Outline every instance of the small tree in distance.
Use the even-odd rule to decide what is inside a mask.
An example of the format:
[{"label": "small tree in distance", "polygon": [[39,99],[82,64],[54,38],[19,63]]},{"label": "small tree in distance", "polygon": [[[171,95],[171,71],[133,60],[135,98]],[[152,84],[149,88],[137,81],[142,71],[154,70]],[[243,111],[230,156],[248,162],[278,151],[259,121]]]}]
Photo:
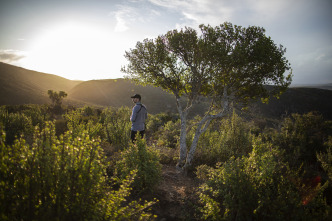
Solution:
[{"label": "small tree in distance", "polygon": [[61,106],[63,98],[67,97],[67,93],[63,91],[61,91],[57,92],[52,90],[48,90],[48,94],[50,99],[51,99],[54,106]]},{"label": "small tree in distance", "polygon": [[[136,44],[136,48],[126,51],[125,56],[130,63],[121,69],[126,74],[128,78],[142,84],[150,84],[161,88],[175,95],[177,106],[181,121],[180,144],[180,153],[178,167],[186,169],[191,165],[200,135],[205,131],[213,119],[224,117],[230,112],[232,105],[239,104],[245,107],[250,101],[260,98],[266,102],[270,96],[279,96],[291,83],[291,72],[285,77],[284,72],[291,70],[290,65],[284,56],[285,50],[282,45],[278,46],[266,35],[263,28],[252,26],[245,28],[227,23],[215,27],[200,25],[201,35],[198,35],[196,30],[187,27],[183,30],[173,30],[164,35],[160,35],[155,39],[146,39]],[[188,112],[193,103],[197,102],[201,96],[206,97],[211,101],[209,110],[198,124],[190,149],[187,151],[186,141],[187,137],[187,120]],[[186,104],[181,103],[180,98],[186,98]],[[265,87],[269,85],[274,87]]]},{"label": "small tree in distance", "polygon": [[50,99],[51,99],[55,113],[60,113],[62,109],[61,108],[62,102],[65,97],[67,97],[67,93],[63,91],[61,91],[57,92],[52,90],[48,90],[48,94]]}]

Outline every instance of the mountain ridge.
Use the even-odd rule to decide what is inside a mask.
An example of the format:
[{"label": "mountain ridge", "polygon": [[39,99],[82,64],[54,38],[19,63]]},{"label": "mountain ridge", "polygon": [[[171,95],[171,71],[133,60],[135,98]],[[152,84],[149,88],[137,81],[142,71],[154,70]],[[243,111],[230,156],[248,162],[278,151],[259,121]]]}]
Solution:
[{"label": "mountain ridge", "polygon": [[[29,70],[0,62],[0,105],[39,104],[51,103],[47,93],[49,89],[57,91],[64,91],[69,95],[64,101],[65,104],[78,106],[89,105],[93,105],[101,107],[106,107],[110,106],[117,107],[126,106],[130,107],[133,105],[130,96],[136,93],[142,94],[142,102],[147,105],[149,112],[153,114],[164,112],[177,112],[175,98],[170,94],[158,87],[137,85],[129,80],[120,78],[116,79],[93,80],[87,81],[75,81],[60,77],[55,75]],[[306,87],[296,87],[289,88],[279,99],[272,98],[268,104],[263,104],[259,102],[254,103],[251,107],[251,111],[265,117],[277,118],[294,113],[304,113],[312,111],[318,111],[327,119],[332,120],[332,90]],[[192,116],[203,113],[207,105],[203,102],[194,106],[191,112]]]},{"label": "mountain ridge", "polygon": [[74,81],[63,78],[59,76],[30,70],[4,63],[0,62],[0,105],[7,104],[25,104],[29,103],[42,104],[47,103],[49,99],[48,100],[47,90],[63,91],[67,91],[71,88],[80,83],[80,81]]}]

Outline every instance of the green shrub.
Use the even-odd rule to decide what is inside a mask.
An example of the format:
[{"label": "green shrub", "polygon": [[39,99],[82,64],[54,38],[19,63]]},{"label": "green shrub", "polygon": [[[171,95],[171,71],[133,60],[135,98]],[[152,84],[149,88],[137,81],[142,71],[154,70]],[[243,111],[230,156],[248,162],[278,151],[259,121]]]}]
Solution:
[{"label": "green shrub", "polygon": [[50,116],[48,112],[48,106],[46,105],[31,105],[31,107],[23,112],[28,116],[31,117],[33,125],[35,126],[40,125],[38,126],[43,127],[45,122],[46,121],[50,120]]},{"label": "green shrub", "polygon": [[[97,137],[102,135],[102,124],[97,122],[98,120],[94,115],[90,116],[86,115],[86,112],[87,108],[79,108],[81,109],[72,110],[62,116],[67,124],[68,129],[73,135],[75,137],[79,136],[82,132],[86,130],[88,133],[90,137]],[[61,125],[61,128],[65,128],[64,125],[59,124],[60,127]]]},{"label": "green shrub", "polygon": [[57,119],[59,120],[55,120],[56,135],[58,136],[63,135],[67,130],[68,132],[67,121],[64,119]]},{"label": "green shrub", "polygon": [[319,152],[321,153],[317,153],[317,157],[319,161],[322,165],[323,168],[326,172],[330,183],[332,186],[332,136],[330,136],[328,141],[326,144],[328,147],[327,151],[325,153]]},{"label": "green shrub", "polygon": [[176,115],[164,114],[159,114],[155,116],[153,115],[149,117],[148,131],[151,135],[150,140],[153,144],[155,149],[159,150],[160,162],[164,164],[175,164],[178,160],[179,145],[180,127],[180,121]]},{"label": "green shrub", "polygon": [[19,137],[23,134],[27,137],[32,135],[33,131],[33,126],[31,118],[27,116],[23,113],[15,113],[1,112],[0,115],[0,120],[2,123],[5,129],[6,133],[6,140],[7,144],[13,144],[14,140]]},{"label": "green shrub", "polygon": [[100,220],[114,220],[118,221],[127,220],[141,220],[139,221],[148,220],[154,220],[158,217],[150,213],[150,209],[154,204],[158,202],[155,198],[153,201],[146,201],[142,204],[134,200],[128,203],[128,198],[132,191],[132,184],[137,176],[137,170],[133,170],[126,178],[122,180],[120,187],[116,190],[104,192],[105,196],[104,199],[98,202],[98,206],[103,213],[104,213]]},{"label": "green shrub", "polygon": [[134,201],[130,203],[126,202],[131,191],[130,186],[134,179],[135,173],[129,173],[118,190],[112,190],[108,185],[106,173],[107,163],[100,147],[100,140],[91,138],[87,131],[83,131],[79,136],[75,136],[69,131],[59,138],[55,134],[55,127],[53,122],[46,122],[45,129],[36,129],[32,146],[28,145],[24,139],[16,140],[13,146],[5,145],[5,134],[3,133],[0,139],[0,216],[1,220],[145,220],[152,217],[146,210],[154,202],[146,202],[142,205]]},{"label": "green shrub", "polygon": [[160,127],[157,133],[158,133],[157,145],[166,148],[175,148],[179,146],[180,128],[180,120],[175,121],[177,122],[170,121],[166,122],[164,126]]},{"label": "green shrub", "polygon": [[322,195],[327,184],[321,186],[320,182],[313,186],[307,187],[299,175],[299,171],[292,171],[282,160],[282,154],[269,143],[265,143],[259,138],[253,139],[253,150],[247,157],[237,158],[233,157],[223,164],[219,164],[216,169],[203,167],[200,167],[201,171],[197,174],[202,174],[207,171],[206,181],[200,188],[200,198],[202,205],[203,219],[208,220],[327,220],[329,209]]},{"label": "green shrub", "polygon": [[326,144],[328,147],[327,151],[325,152],[317,153],[317,157],[319,162],[320,162],[322,167],[325,172],[325,178],[323,174],[322,180],[323,179],[328,180],[329,186],[326,191],[325,195],[327,196],[327,200],[329,205],[332,205],[332,135],[331,137],[330,135],[329,140]]},{"label": "green shrub", "polygon": [[149,116],[146,122],[147,128],[147,137],[149,137],[153,140],[158,140],[161,134],[162,128],[164,125],[170,121],[175,122],[179,119],[179,116],[177,114],[167,113],[158,113],[160,114],[149,115]]},{"label": "green shrub", "polygon": [[175,166],[177,164],[179,156],[179,147],[175,148],[170,148],[162,146],[158,146],[154,145],[153,148],[154,148],[158,151],[160,159],[160,163],[162,164],[173,165]]},{"label": "green shrub", "polygon": [[325,121],[322,116],[314,113],[302,114],[304,115],[297,114],[293,114],[291,118],[286,118],[283,123],[280,133],[276,133],[272,136],[274,145],[278,146],[285,151],[286,156],[288,161],[292,167],[299,167],[299,165],[304,164],[305,169],[309,169],[318,166],[319,164],[316,157],[316,153],[325,152],[327,148],[326,142],[328,141],[328,137],[332,135],[332,126],[331,122]]},{"label": "green shrub", "polygon": [[[251,129],[251,123],[246,122],[242,119],[235,113],[229,118],[226,118],[219,121],[214,122],[206,132],[201,135],[196,152],[195,159],[195,164],[197,165],[201,164],[214,165],[218,162],[222,162],[226,161],[233,156],[237,158],[243,156],[247,155],[252,149],[251,140],[252,140]],[[192,127],[191,133],[195,132],[195,127]]]},{"label": "green shrub", "polygon": [[131,140],[130,139],[130,130],[131,126],[130,117],[130,109],[126,107],[122,107],[118,109],[114,108],[108,108],[104,110],[101,114],[100,121],[103,126],[103,135],[110,144],[116,147],[121,150],[123,150],[128,144]]},{"label": "green shrub", "polygon": [[48,112],[48,106],[46,105],[29,104],[25,104],[23,105],[10,105],[2,107],[4,109],[2,110],[7,110],[8,113],[16,113],[23,114],[31,119],[33,127],[38,125],[43,126],[44,122],[50,119],[50,116]]},{"label": "green shrub", "polygon": [[137,193],[146,192],[144,191],[152,190],[158,183],[161,177],[161,165],[159,162],[159,155],[154,149],[147,147],[145,139],[141,139],[138,135],[138,138],[135,144],[130,144],[128,148],[121,152],[120,160],[116,162],[115,173],[120,180],[124,178],[133,170],[137,170],[137,177],[133,184],[133,190]]}]

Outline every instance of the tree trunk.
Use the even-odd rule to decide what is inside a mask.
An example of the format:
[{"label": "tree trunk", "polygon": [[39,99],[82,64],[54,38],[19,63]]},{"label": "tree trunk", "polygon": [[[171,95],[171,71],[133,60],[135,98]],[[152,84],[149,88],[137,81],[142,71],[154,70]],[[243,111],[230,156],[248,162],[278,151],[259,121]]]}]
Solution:
[{"label": "tree trunk", "polygon": [[197,146],[199,138],[200,137],[202,133],[204,133],[210,124],[211,120],[218,118],[221,118],[225,116],[229,113],[230,109],[229,108],[229,102],[227,98],[227,93],[225,89],[224,90],[224,100],[223,104],[224,102],[223,108],[218,114],[214,115],[207,115],[202,118],[197,127],[194,138],[192,143],[188,154],[186,160],[184,167],[184,170],[187,171],[190,167],[192,163]]},{"label": "tree trunk", "polygon": [[182,168],[185,163],[187,154],[186,135],[187,135],[186,128],[186,121],[187,121],[186,117],[186,113],[182,113],[181,116],[181,123],[180,140],[180,150],[179,161],[177,166]]},{"label": "tree trunk", "polygon": [[179,168],[182,168],[184,165],[186,160],[187,152],[186,138],[187,134],[186,127],[187,129],[187,110],[182,110],[182,107],[180,102],[178,98],[177,100],[177,103],[178,111],[180,115],[181,124],[180,137],[180,147],[179,160],[177,164],[178,169]]},{"label": "tree trunk", "polygon": [[210,123],[212,119],[212,117],[210,116],[205,116],[200,122],[196,130],[194,138],[192,143],[188,154],[186,160],[184,168],[186,170],[190,167],[194,156],[200,135],[204,132],[205,132]]}]

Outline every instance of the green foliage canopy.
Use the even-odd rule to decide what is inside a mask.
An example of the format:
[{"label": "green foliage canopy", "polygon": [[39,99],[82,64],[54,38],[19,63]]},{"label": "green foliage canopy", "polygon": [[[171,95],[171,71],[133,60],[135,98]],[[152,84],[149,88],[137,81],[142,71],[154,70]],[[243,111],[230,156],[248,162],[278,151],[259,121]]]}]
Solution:
[{"label": "green foliage canopy", "polygon": [[[194,101],[199,96],[208,96],[213,98],[214,103],[221,101],[219,97],[223,96],[226,89],[228,95],[232,95],[239,101],[247,101],[252,98],[260,96],[267,98],[269,94],[277,95],[289,85],[291,81],[291,73],[285,78],[284,73],[290,69],[290,65],[284,56],[285,50],[281,45],[277,46],[270,38],[266,36],[263,28],[252,26],[245,28],[227,23],[227,22],[216,27],[200,25],[201,35],[198,35],[197,31],[192,28],[187,27],[183,30],[173,30],[164,35],[160,35],[155,39],[146,39],[136,44],[136,48],[128,50],[125,55],[130,63],[125,67],[121,68],[123,72],[127,73],[129,78],[143,84],[151,84],[172,92],[175,96],[179,97],[185,94]],[[264,87],[267,84],[278,86],[271,91]]]}]

